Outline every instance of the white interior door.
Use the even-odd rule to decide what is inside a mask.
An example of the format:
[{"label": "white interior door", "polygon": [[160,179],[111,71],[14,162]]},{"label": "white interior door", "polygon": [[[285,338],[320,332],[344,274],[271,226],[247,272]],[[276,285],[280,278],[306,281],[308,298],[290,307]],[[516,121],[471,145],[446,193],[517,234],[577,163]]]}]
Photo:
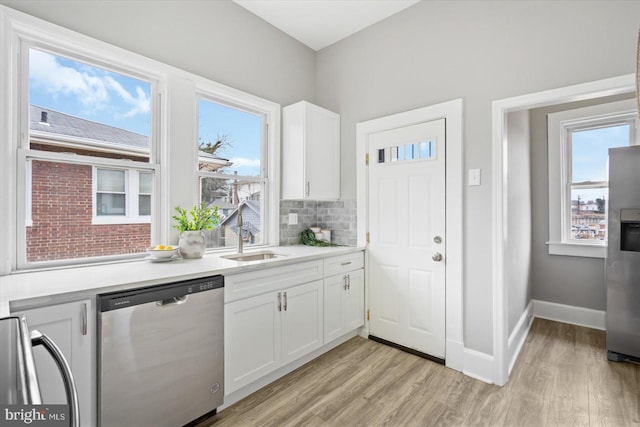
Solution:
[{"label": "white interior door", "polygon": [[370,335],[443,359],[445,355],[445,182],[445,119],[437,120],[370,134],[367,142],[369,155],[368,186],[370,315]]}]

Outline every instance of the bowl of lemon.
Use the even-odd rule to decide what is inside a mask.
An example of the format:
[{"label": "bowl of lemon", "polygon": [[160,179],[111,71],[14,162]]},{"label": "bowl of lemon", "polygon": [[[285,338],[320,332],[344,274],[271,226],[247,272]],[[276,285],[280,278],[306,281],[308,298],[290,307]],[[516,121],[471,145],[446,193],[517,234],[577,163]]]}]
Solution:
[{"label": "bowl of lemon", "polygon": [[157,245],[147,249],[148,254],[149,253],[151,261],[168,261],[172,259],[178,252],[178,248],[174,248],[173,246],[169,245]]}]

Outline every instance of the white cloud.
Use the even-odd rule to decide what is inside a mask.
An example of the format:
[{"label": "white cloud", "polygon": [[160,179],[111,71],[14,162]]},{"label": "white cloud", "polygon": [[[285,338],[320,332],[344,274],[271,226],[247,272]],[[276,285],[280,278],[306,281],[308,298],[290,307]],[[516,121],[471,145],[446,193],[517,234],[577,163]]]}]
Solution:
[{"label": "white cloud", "polygon": [[148,97],[140,87],[136,87],[136,95],[135,97],[131,94],[118,82],[110,76],[105,76],[105,81],[111,89],[119,95],[124,102],[131,106],[130,110],[124,113],[124,117],[130,117],[140,113],[147,113],[150,109],[150,102]]},{"label": "white cloud", "polygon": [[117,114],[123,117],[129,117],[142,113],[148,112],[150,108],[150,102],[148,97],[140,87],[136,87],[135,95],[129,92],[117,81],[111,75],[95,75],[89,67],[84,67],[79,70],[62,64],[51,54],[32,49],[30,49],[30,83],[34,86],[45,90],[54,96],[62,95],[75,97],[80,104],[92,114],[116,102],[111,99],[112,95],[116,95],[127,106],[128,111]]},{"label": "white cloud", "polygon": [[229,159],[233,164],[235,166],[259,167],[260,165],[260,159],[237,158],[236,158]]}]

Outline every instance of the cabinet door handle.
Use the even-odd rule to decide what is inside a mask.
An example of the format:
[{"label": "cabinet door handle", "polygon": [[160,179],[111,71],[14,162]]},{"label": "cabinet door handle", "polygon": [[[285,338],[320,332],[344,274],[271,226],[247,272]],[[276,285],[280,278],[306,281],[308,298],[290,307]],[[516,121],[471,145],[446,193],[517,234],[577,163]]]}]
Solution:
[{"label": "cabinet door handle", "polygon": [[282,305],[281,294],[282,293],[278,292],[278,311],[282,311]]},{"label": "cabinet door handle", "polygon": [[83,303],[82,316],[82,336],[86,336],[88,332],[88,312],[87,303]]},{"label": "cabinet door handle", "polygon": [[287,294],[288,293],[284,292],[284,311],[287,311]]},{"label": "cabinet door handle", "polygon": [[343,276],[343,289],[346,290],[347,290],[347,276],[345,276],[347,275]]},{"label": "cabinet door handle", "polygon": [[310,183],[308,180],[306,183],[306,196],[308,197],[310,194]]},{"label": "cabinet door handle", "polygon": [[347,289],[350,289],[350,276],[349,274],[345,277],[347,277]]}]

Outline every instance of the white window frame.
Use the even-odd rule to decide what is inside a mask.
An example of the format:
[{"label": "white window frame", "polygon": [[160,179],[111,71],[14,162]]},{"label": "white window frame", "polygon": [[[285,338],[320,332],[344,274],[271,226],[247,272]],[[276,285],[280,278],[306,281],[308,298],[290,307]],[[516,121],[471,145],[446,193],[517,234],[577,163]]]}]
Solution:
[{"label": "white window frame", "polygon": [[[29,135],[27,88],[28,76],[21,73],[25,64],[23,56],[24,45],[28,44],[38,49],[69,57],[120,73],[152,82],[151,163],[48,152],[44,155],[57,161],[124,168],[153,169],[151,244],[174,243],[178,241],[178,232],[171,227],[175,224],[171,217],[176,206],[191,207],[200,200],[193,163],[197,157],[197,135],[196,98],[203,95],[230,105],[238,105],[265,115],[267,141],[267,153],[262,156],[267,168],[268,187],[261,197],[268,207],[263,211],[269,218],[263,233],[264,245],[279,245],[280,141],[281,108],[279,104],[221,84],[205,78],[117,47],[12,9],[0,4],[0,93],[5,94],[0,99],[0,199],[7,202],[0,205],[0,276],[24,270],[62,266],[75,267],[120,259],[125,260],[145,255],[128,255],[65,261],[26,263],[26,212],[31,210],[24,196],[27,183],[24,165],[28,158],[37,158],[41,153],[26,148]],[[76,146],[88,141],[73,140],[63,141],[66,146]]]},{"label": "white window frame", "polygon": [[[163,100],[160,96],[167,84],[167,78],[165,66],[152,60],[66,29],[0,6],[0,28],[2,39],[0,46],[0,87],[7,96],[0,102],[1,122],[6,143],[2,148],[4,156],[2,160],[3,172],[2,178],[15,190],[5,190],[4,194],[8,196],[16,210],[2,209],[0,218],[13,226],[3,228],[3,234],[9,236],[0,251],[6,254],[0,267],[0,274],[6,274],[13,271],[37,268],[88,264],[123,259],[142,258],[146,254],[127,254],[99,257],[31,262],[27,261],[26,229],[31,220],[30,210],[31,202],[26,195],[29,159],[35,159],[118,168],[134,168],[152,171],[154,175],[153,193],[152,200],[152,212],[161,212],[161,189],[167,185],[161,178],[160,157],[167,149],[159,143],[166,140],[166,126],[160,120]],[[149,163],[120,159],[114,159],[35,150],[30,149],[28,78],[29,48],[36,49],[72,59],[121,74],[151,82],[151,125]],[[156,215],[151,223],[151,242],[157,242],[168,235],[161,230],[168,224],[168,215]]]},{"label": "white window frame", "polygon": [[630,145],[637,144],[637,107],[634,99],[614,102],[548,114],[548,154],[549,194],[549,241],[547,242],[550,255],[559,255],[601,258],[606,256],[607,241],[570,239],[571,215],[571,146],[569,138],[570,132],[614,125],[630,124]]},{"label": "white window frame", "polygon": [[[262,243],[251,247],[275,246],[279,244],[279,230],[280,146],[279,142],[280,122],[280,106],[275,103],[207,81],[197,81],[195,97],[196,119],[194,125],[197,128],[198,120],[198,102],[202,100],[219,104],[258,115],[262,117],[261,177],[234,175],[214,172],[200,171],[198,164],[198,145],[194,144],[194,154],[193,163],[198,182],[197,204],[201,198],[201,178],[206,177],[222,179],[245,179],[261,184],[261,195],[260,200],[262,228]],[[229,246],[224,247],[208,248],[207,252],[229,251]],[[195,134],[197,139],[197,129]]]},{"label": "white window frame", "polygon": [[[150,172],[153,174],[154,169],[124,168],[96,166],[94,164],[92,174],[92,225],[125,224],[130,224],[151,223],[152,215],[139,215],[139,205],[138,201],[139,195],[139,174],[142,172]],[[125,215],[98,215],[97,197],[98,189],[98,169],[109,169],[123,171],[125,175]],[[151,193],[151,205],[153,211],[153,193]]]}]

